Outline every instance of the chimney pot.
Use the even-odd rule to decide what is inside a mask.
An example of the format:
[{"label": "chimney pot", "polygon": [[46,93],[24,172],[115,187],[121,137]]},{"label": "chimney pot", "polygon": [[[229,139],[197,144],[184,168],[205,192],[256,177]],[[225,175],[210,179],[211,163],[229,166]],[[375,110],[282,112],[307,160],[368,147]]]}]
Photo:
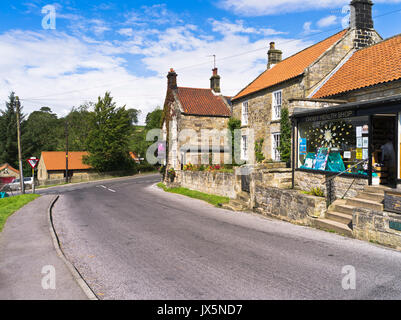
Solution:
[{"label": "chimney pot", "polygon": [[221,79],[219,75],[218,74],[218,68],[215,68],[211,71],[213,71],[212,78],[211,76],[210,81],[211,89],[216,93],[221,93],[220,84],[220,79]]},{"label": "chimney pot", "polygon": [[269,69],[274,65],[279,63],[282,59],[282,51],[275,48],[275,42],[271,42],[270,45],[270,49],[268,52],[268,61],[267,68]]}]

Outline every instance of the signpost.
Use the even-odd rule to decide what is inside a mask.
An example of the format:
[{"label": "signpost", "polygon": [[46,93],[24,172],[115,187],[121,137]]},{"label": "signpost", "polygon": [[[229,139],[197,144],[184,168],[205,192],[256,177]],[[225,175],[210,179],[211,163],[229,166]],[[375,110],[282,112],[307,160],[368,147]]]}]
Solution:
[{"label": "signpost", "polygon": [[32,169],[33,184],[32,185],[32,192],[34,195],[35,191],[35,169],[37,166],[39,161],[40,160],[34,157],[31,157],[31,158],[27,160]]}]

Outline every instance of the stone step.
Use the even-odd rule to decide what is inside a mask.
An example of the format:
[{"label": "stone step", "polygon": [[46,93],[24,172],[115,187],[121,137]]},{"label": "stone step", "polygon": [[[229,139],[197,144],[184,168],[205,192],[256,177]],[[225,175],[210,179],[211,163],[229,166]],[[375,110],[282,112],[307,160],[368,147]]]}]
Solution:
[{"label": "stone step", "polygon": [[228,209],[234,211],[244,211],[248,209],[248,204],[240,200],[229,200],[231,201],[227,204],[224,204],[222,207],[226,209]]},{"label": "stone step", "polygon": [[292,177],[288,178],[281,178],[280,177],[279,182],[283,184],[286,183],[291,183],[292,185]]},{"label": "stone step", "polygon": [[237,194],[237,200],[239,200],[245,202],[249,202],[250,198],[250,194],[246,192],[241,192]]},{"label": "stone step", "polygon": [[352,221],[352,217],[351,215],[329,210],[326,214],[326,219],[339,222],[347,225],[351,223]]},{"label": "stone step", "polygon": [[354,206],[350,206],[345,204],[340,204],[338,205],[334,205],[333,210],[334,211],[344,214],[346,214],[352,217],[355,208]]},{"label": "stone step", "polygon": [[314,222],[316,227],[329,231],[333,231],[342,235],[353,237],[353,234],[351,229],[348,225],[339,222],[326,219],[315,219]]},{"label": "stone step", "polygon": [[366,209],[370,209],[379,211],[383,211],[384,207],[383,204],[379,203],[375,201],[363,199],[356,197],[358,198],[348,199],[346,203],[346,204],[350,206],[366,208]]},{"label": "stone step", "polygon": [[387,189],[386,187],[376,186],[365,186],[364,190],[365,192],[379,194],[384,196],[385,190]]},{"label": "stone step", "polygon": [[372,193],[364,191],[358,194],[357,197],[363,199],[375,201],[379,203],[382,203],[384,200],[384,192],[383,194],[377,193]]}]

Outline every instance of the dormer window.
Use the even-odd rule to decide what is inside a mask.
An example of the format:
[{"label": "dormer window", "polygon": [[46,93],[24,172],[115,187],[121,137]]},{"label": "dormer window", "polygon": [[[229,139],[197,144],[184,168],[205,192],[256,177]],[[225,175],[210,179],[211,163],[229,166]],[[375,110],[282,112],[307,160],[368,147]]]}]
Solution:
[{"label": "dormer window", "polygon": [[281,119],[282,100],[282,90],[278,91],[272,93],[273,97],[272,110],[272,120],[277,120]]},{"label": "dormer window", "polygon": [[242,103],[242,117],[241,121],[243,127],[244,126],[248,125],[248,101]]}]

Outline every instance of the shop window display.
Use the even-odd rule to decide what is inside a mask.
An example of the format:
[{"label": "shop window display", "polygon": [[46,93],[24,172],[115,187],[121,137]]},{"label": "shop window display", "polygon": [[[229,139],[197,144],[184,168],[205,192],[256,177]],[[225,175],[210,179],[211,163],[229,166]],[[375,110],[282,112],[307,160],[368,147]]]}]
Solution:
[{"label": "shop window display", "polygon": [[348,169],[347,173],[367,175],[368,171],[367,163],[362,161],[368,159],[369,137],[368,117],[355,117],[345,119],[309,122],[301,122],[298,127],[299,131],[298,151],[299,157],[298,167],[302,169],[335,172],[341,172]]}]

